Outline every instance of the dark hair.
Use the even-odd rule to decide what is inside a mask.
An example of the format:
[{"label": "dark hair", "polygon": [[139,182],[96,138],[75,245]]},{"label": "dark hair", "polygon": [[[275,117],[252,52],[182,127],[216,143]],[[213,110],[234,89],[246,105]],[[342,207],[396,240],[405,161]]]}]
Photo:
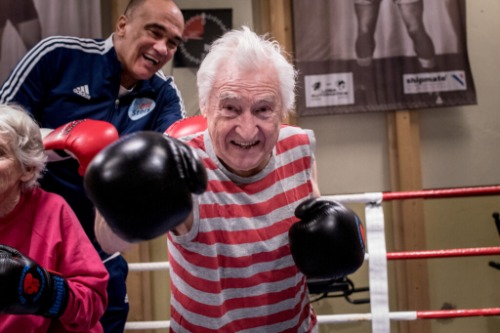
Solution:
[{"label": "dark hair", "polygon": [[[140,7],[143,3],[147,1],[148,0],[130,0],[125,9],[124,14],[124,15],[128,16],[132,15],[133,11],[138,7]],[[175,5],[175,1],[171,0],[168,0],[174,3]]]},{"label": "dark hair", "polygon": [[147,0],[130,0],[125,9],[124,14],[125,15],[131,15],[131,14],[135,8],[141,5],[142,5],[143,2]]}]

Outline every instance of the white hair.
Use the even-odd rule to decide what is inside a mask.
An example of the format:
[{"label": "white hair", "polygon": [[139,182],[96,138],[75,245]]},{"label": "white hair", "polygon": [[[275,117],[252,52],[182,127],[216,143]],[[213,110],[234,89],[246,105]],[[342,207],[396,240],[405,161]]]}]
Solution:
[{"label": "white hair", "polygon": [[14,156],[20,163],[23,172],[30,171],[34,171],[32,177],[21,184],[21,189],[24,190],[32,188],[38,185],[38,180],[41,176],[45,168],[47,157],[44,151],[40,128],[31,116],[19,106],[6,104],[0,104],[0,134],[9,144]]},{"label": "white hair", "polygon": [[273,65],[276,69],[280,86],[280,90],[285,108],[285,113],[293,111],[295,104],[295,89],[297,77],[297,72],[291,63],[287,60],[284,52],[277,41],[268,39],[266,35],[260,36],[252,32],[248,27],[244,26],[239,30],[232,30],[226,33],[212,44],[208,53],[203,60],[197,73],[197,82],[199,98],[199,103],[202,108],[207,105],[211,91],[217,77],[220,67],[229,62],[234,65],[243,70],[260,70],[266,66]]}]

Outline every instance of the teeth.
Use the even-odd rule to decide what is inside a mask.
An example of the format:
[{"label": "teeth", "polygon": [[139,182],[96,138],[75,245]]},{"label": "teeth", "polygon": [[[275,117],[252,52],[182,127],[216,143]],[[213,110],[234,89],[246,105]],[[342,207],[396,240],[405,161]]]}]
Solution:
[{"label": "teeth", "polygon": [[239,142],[233,141],[233,144],[237,145],[245,149],[249,149],[254,146],[258,144],[258,141],[257,141],[250,143]]},{"label": "teeth", "polygon": [[156,66],[159,62],[159,61],[152,57],[146,54],[145,53],[144,58],[145,58],[150,61],[154,63]]}]

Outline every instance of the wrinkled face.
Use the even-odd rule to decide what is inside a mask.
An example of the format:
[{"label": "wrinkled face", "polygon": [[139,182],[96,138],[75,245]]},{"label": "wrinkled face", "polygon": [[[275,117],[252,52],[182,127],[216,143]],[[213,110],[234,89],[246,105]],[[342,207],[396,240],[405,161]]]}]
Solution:
[{"label": "wrinkled face", "polygon": [[6,139],[0,134],[0,207],[19,196],[21,189],[21,183],[30,179],[31,173],[23,171],[20,163],[15,157]]},{"label": "wrinkled face", "polygon": [[172,1],[164,0],[147,0],[126,16],[122,15],[119,19],[114,37],[114,42],[118,57],[123,66],[121,85],[130,89],[138,80],[146,80],[150,78],[169,61],[170,61],[182,40],[184,25],[182,14],[176,5]]},{"label": "wrinkled face", "polygon": [[275,69],[270,66],[259,70],[241,71],[230,65],[224,65],[218,75],[206,106],[202,106],[202,112],[207,117],[208,129],[217,156],[226,167],[235,174],[246,177],[254,175],[260,171],[267,165],[278,138],[280,126],[284,113],[278,78]]}]

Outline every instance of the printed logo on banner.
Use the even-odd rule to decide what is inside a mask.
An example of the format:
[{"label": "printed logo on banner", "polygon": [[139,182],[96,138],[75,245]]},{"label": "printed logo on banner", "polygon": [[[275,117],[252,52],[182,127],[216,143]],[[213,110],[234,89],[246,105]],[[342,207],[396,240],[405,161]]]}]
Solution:
[{"label": "printed logo on banner", "polygon": [[305,87],[305,100],[307,108],[343,105],[353,104],[354,102],[353,80],[352,73],[330,73],[332,74],[318,75],[308,75],[304,77]]},{"label": "printed logo on banner", "polygon": [[467,85],[464,71],[447,71],[443,72],[420,73],[416,74],[404,74],[403,77],[404,93],[407,94],[428,93],[432,92],[455,91],[463,91],[467,90]]},{"label": "printed logo on banner", "polygon": [[132,120],[136,120],[141,118],[145,116],[151,112],[155,107],[155,101],[149,98],[136,98],[132,103],[129,108],[128,113],[130,119]]}]

